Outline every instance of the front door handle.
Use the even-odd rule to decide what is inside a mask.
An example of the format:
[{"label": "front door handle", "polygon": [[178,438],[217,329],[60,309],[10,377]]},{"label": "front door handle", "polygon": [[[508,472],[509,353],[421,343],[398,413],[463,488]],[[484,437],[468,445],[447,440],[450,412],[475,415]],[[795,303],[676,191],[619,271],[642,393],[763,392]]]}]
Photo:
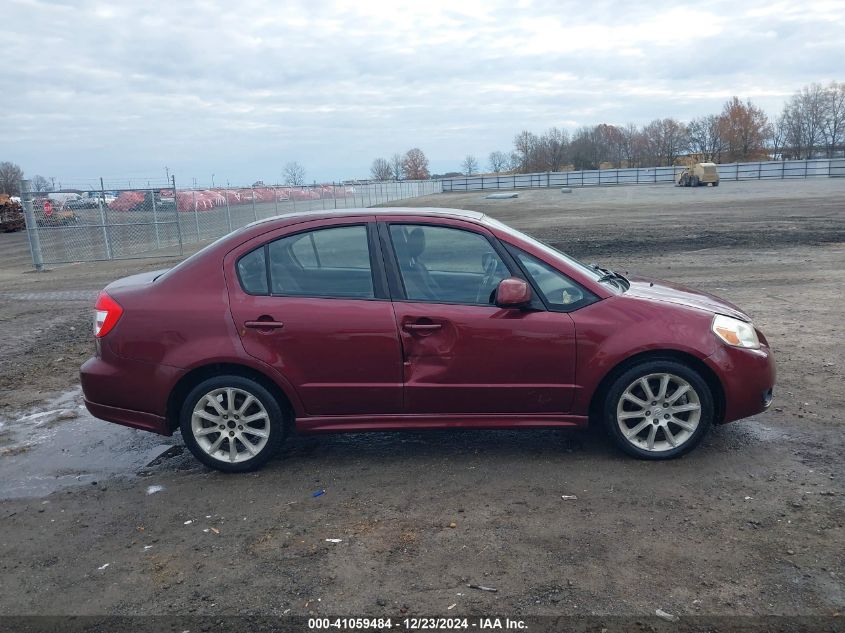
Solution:
[{"label": "front door handle", "polygon": [[268,320],[267,321],[261,320],[257,320],[253,321],[247,321],[244,323],[244,327],[252,329],[279,329],[284,327],[284,323],[276,321]]},{"label": "front door handle", "polygon": [[442,328],[442,324],[438,324],[434,323],[430,324],[410,323],[407,323],[403,325],[403,329],[410,331],[433,331],[438,330]]}]

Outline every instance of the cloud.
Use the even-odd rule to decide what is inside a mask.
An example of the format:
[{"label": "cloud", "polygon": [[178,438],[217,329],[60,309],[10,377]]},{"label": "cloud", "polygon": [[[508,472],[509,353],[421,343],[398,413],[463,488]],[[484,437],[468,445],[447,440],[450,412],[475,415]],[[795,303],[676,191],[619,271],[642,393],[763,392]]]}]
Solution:
[{"label": "cloud", "polygon": [[709,2],[705,4],[535,1],[325,2],[210,2],[194,3],[7,0],[1,81],[6,90],[0,104],[0,158],[19,161],[27,172],[67,178],[132,174],[163,175],[165,164],[184,181],[229,178],[232,182],[274,181],[287,160],[299,160],[315,180],[367,175],[370,160],[415,146],[425,149],[437,170],[454,169],[468,152],[483,157],[493,149],[507,149],[518,130],[600,123],[643,123],[655,117],[674,116],[683,119],[718,111],[731,94],[752,99],[774,115],[790,93],[813,81],[842,80],[841,60],[845,52],[845,2]]}]

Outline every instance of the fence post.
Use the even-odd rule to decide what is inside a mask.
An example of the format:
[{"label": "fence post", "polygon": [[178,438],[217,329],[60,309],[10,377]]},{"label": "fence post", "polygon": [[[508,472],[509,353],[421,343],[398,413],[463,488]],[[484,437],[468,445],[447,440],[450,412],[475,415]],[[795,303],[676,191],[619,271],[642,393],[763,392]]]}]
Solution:
[{"label": "fence post", "polygon": [[200,230],[198,218],[198,210],[197,206],[195,189],[192,189],[192,200],[194,209],[195,221],[195,225],[197,237],[197,242],[201,241],[200,240]]},{"label": "fence post", "polygon": [[782,169],[781,178],[782,180],[785,179],[785,164],[786,160],[782,161]]},{"label": "fence post", "polygon": [[183,255],[184,248],[183,247],[183,242],[181,228],[181,224],[178,207],[179,205],[176,193],[175,179],[175,175],[173,175],[170,182],[173,194],[177,233],[177,237],[179,245],[179,252],[180,256]]},{"label": "fence post", "polygon": [[150,193],[153,213],[153,220],[155,232],[156,240],[156,246],[159,250],[161,246],[160,241],[159,228],[158,224],[157,207],[155,199],[155,191],[150,189]]},{"label": "fence post", "polygon": [[226,203],[226,208],[227,222],[228,232],[231,233],[233,229],[232,222],[230,205],[229,196],[228,181],[227,183],[227,187],[224,194],[225,199]]},{"label": "fence post", "polygon": [[110,241],[110,236],[107,225],[108,223],[108,219],[107,206],[105,200],[104,182],[101,176],[100,180],[101,186],[101,196],[99,202],[99,206],[103,237],[106,251],[107,259],[113,259],[113,253]]},{"label": "fence post", "polygon": [[43,272],[43,259],[38,231],[37,223],[34,216],[32,197],[29,180],[21,180],[20,186],[21,190],[21,200],[24,211],[25,220],[33,264],[36,271]]},{"label": "fence post", "polygon": [[805,163],[804,178],[806,179],[808,175],[808,161],[809,160],[805,159]]},{"label": "fence post", "polygon": [[739,163],[735,163],[735,181],[739,182]]}]

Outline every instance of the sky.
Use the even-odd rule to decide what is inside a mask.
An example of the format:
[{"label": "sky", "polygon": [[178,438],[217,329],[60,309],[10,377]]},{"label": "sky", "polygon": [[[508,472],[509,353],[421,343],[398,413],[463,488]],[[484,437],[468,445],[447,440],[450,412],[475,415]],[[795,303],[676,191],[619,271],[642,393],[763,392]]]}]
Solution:
[{"label": "sky", "polygon": [[284,164],[296,160],[306,168],[307,182],[367,177],[372,160],[419,146],[429,157],[431,172],[458,171],[465,155],[474,154],[484,168],[491,150],[510,151],[514,134],[524,129],[540,133],[552,126],[574,129],[581,125],[643,123],[670,115],[684,121],[718,111],[729,97],[749,98],[775,116],[790,95],[811,82],[845,81],[845,0],[810,2],[801,1],[569,2],[563,0],[289,1],[188,2],[140,0],[80,1],[2,0],[4,30],[0,71],[0,159],[19,163],[29,177],[38,173],[69,186],[102,177],[113,182],[163,180],[171,172],[180,184],[279,182]]}]

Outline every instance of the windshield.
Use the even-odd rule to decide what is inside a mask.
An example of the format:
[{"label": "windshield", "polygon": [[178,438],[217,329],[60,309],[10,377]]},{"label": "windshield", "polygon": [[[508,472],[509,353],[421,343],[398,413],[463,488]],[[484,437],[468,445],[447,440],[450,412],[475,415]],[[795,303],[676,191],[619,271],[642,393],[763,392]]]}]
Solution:
[{"label": "windshield", "polygon": [[485,216],[485,222],[509,234],[520,238],[529,242],[541,250],[551,258],[571,267],[575,268],[597,282],[605,283],[608,287],[625,291],[627,284],[619,284],[617,278],[608,274],[609,270],[588,265],[538,239],[517,230],[495,219]]}]

